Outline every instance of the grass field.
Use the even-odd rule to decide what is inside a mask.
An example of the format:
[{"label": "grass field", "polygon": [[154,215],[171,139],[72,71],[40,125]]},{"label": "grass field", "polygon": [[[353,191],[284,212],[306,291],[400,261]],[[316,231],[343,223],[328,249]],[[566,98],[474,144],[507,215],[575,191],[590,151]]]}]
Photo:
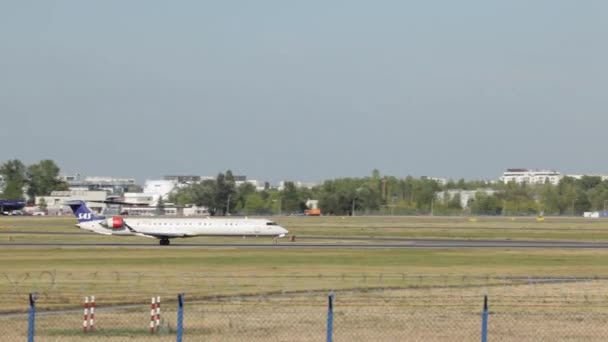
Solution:
[{"label": "grass field", "polygon": [[[545,218],[545,222],[537,222],[535,217],[484,217],[471,219],[466,217],[386,217],[281,217],[276,219],[280,224],[288,228],[291,235],[303,237],[374,237],[478,239],[545,240],[590,241],[608,241],[608,220],[591,220],[580,218]],[[74,226],[76,219],[67,217],[0,217],[0,233],[4,231],[34,231],[80,233],[84,232]],[[12,241],[96,241],[125,242],[143,241],[138,237],[110,237],[92,234],[85,238],[78,235],[69,236],[37,235],[13,233],[0,235],[3,242]],[[172,243],[206,241],[227,241],[220,238],[199,237],[186,240],[175,239]],[[230,239],[234,241],[242,241],[242,239]]]},{"label": "grass field", "polygon": [[[0,238],[6,242],[43,241],[76,242],[150,242],[150,248],[110,247],[33,248],[29,247],[5,247],[0,250],[0,292],[7,294],[2,300],[4,311],[22,308],[21,298],[30,291],[42,292],[47,308],[78,305],[83,294],[105,295],[111,303],[133,302],[141,294],[188,292],[198,297],[313,290],[389,288],[420,286],[475,285],[485,277],[510,276],[560,276],[597,277],[608,276],[608,250],[451,249],[425,250],[396,250],[378,249],[368,250],[332,249],[313,250],[220,248],[216,249],[158,247],[155,240],[136,237],[113,237],[94,234],[74,235],[44,235],[43,232],[84,232],[74,227],[75,221],[72,217],[1,217],[0,222]],[[608,241],[608,222],[577,219],[547,218],[545,222],[536,222],[535,218],[478,218],[473,222],[465,217],[283,217],[275,219],[290,230],[290,234],[300,237],[335,237],[334,243],[344,237],[385,237],[551,240]],[[172,242],[241,242],[241,238],[217,238],[200,237]],[[271,239],[256,238],[246,240],[271,244]],[[35,234],[19,234],[18,231],[39,232]]]},{"label": "grass field", "polygon": [[[606,312],[605,300],[608,287],[608,250],[481,248],[457,249],[275,249],[159,247],[156,240],[134,237],[115,237],[81,233],[73,218],[42,217],[1,217],[0,222],[0,242],[145,242],[151,245],[142,247],[29,247],[3,246],[0,251],[0,312],[24,312],[27,308],[27,293],[40,292],[38,307],[42,310],[80,308],[84,295],[95,295],[101,307],[115,306],[112,313],[105,316],[108,337],[126,336],[130,340],[146,339],[145,330],[112,322],[131,322],[130,315],[139,315],[145,328],[147,307],[150,296],[161,295],[170,303],[177,293],[185,292],[190,303],[200,301],[205,303],[200,310],[206,321],[186,321],[189,331],[210,340],[262,340],[271,335],[283,340],[306,340],[323,338],[322,328],[325,296],[332,289],[336,291],[341,313],[336,316],[346,339],[363,341],[377,338],[374,328],[382,328],[382,340],[401,340],[405,337],[417,336],[423,340],[454,340],[454,327],[471,326],[462,332],[462,341],[478,337],[479,313],[482,295],[490,294],[493,306],[504,318],[495,328],[505,336],[519,336],[518,340],[535,340],[533,332],[544,322],[548,333],[570,329],[571,320],[604,326],[605,316],[579,317],[582,311]],[[545,222],[536,222],[535,218],[478,218],[474,220],[464,217],[283,217],[275,219],[299,238],[298,243],[319,242],[340,243],[341,239],[351,237],[363,238],[349,243],[374,244],[373,238],[505,239],[520,240],[608,241],[608,221],[591,221],[575,218],[547,218]],[[53,341],[78,340],[83,337],[72,328],[78,326],[81,314],[65,314],[65,324],[54,323],[50,318],[41,317],[41,340]],[[172,240],[173,244],[193,242],[243,242],[241,238],[198,238]],[[23,319],[0,315],[7,327],[23,325]],[[599,340],[608,334],[584,335],[570,340]],[[417,329],[416,322],[433,322],[432,329]],[[271,239],[257,238],[244,241],[271,244]],[[143,310],[121,309],[126,304],[140,305]],[[386,320],[386,311],[395,309],[392,320]],[[283,332],[279,327],[288,325],[293,332]],[[552,316],[557,308],[567,316]],[[52,232],[80,233],[67,235],[51,235]],[[508,325],[517,321],[517,333]],[[395,329],[396,326],[409,326],[412,330]],[[543,279],[548,277],[568,277],[563,279]],[[286,238],[280,244],[292,243]]]}]

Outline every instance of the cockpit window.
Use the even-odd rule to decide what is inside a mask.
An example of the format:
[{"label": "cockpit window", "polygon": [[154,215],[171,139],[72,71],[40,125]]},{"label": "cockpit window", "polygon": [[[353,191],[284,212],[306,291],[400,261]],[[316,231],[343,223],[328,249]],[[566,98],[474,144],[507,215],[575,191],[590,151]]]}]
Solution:
[{"label": "cockpit window", "polygon": [[273,222],[267,222],[266,225],[269,226],[274,226],[279,225],[277,223]]}]

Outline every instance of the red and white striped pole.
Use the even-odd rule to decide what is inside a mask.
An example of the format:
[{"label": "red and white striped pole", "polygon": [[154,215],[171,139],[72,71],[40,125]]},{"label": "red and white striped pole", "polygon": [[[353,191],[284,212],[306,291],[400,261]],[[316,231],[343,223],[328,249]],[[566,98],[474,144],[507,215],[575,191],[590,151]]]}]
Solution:
[{"label": "red and white striped pole", "polygon": [[160,324],[160,315],[161,317],[160,310],[160,304],[161,306],[160,296],[157,296],[156,299],[156,315],[155,330],[158,331]]},{"label": "red and white striped pole", "polygon": [[153,334],[154,334],[155,330],[155,326],[156,306],[156,302],[155,297],[152,297],[151,300],[150,322],[150,333]]},{"label": "red and white striped pole", "polygon": [[94,326],[95,306],[95,296],[91,296],[90,299],[89,321],[89,331],[94,331]]},{"label": "red and white striped pole", "polygon": [[88,322],[88,317],[89,309],[88,311],[89,305],[89,298],[87,295],[84,300],[84,313],[83,328],[83,332],[85,333],[87,332]]}]

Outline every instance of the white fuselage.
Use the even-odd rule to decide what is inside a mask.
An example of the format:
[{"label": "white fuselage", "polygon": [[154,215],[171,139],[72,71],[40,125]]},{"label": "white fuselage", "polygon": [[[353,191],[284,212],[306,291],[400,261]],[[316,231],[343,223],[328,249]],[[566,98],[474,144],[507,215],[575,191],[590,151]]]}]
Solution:
[{"label": "white fuselage", "polygon": [[154,237],[165,237],[169,238],[176,237],[210,236],[267,236],[284,237],[288,232],[286,229],[269,220],[263,219],[251,219],[247,218],[241,219],[207,218],[123,218],[125,226],[118,228],[107,227],[104,220],[87,222],[82,222],[77,225],[79,228],[107,235],[132,235]]}]

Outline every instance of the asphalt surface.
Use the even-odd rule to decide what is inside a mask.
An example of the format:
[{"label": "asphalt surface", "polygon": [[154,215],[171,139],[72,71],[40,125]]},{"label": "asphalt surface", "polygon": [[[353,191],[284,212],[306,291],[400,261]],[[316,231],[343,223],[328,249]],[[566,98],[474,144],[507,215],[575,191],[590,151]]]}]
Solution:
[{"label": "asphalt surface", "polygon": [[[173,239],[169,248],[195,247],[208,248],[275,248],[286,249],[290,248],[305,249],[333,249],[337,248],[348,249],[400,249],[433,248],[549,248],[580,249],[608,249],[608,242],[556,241],[528,240],[486,240],[477,239],[473,240],[461,239],[418,239],[394,237],[337,236],[328,236],[304,235],[297,237],[297,242],[288,241],[290,236],[284,239],[279,239],[279,244],[273,244],[270,239],[257,243],[192,243],[185,239]],[[123,243],[119,241],[120,237],[116,237],[117,242],[93,242],[89,243],[71,242],[0,242],[0,246],[58,247],[158,247],[158,241],[154,240],[144,239],[140,242],[132,243]],[[67,236],[82,235],[96,235],[95,233],[84,231],[63,232],[25,230],[1,230],[0,235],[18,234],[29,235],[63,235]]]}]

